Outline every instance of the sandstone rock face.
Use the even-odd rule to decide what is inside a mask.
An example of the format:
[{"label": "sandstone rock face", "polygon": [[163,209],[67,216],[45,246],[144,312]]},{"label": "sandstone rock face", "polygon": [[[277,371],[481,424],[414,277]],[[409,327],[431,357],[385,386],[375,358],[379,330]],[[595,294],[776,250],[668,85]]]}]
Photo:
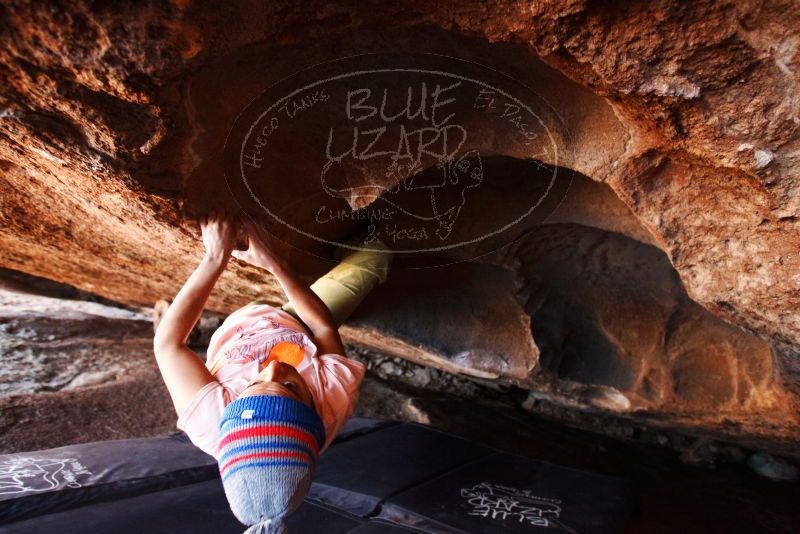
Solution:
[{"label": "sandstone rock face", "polygon": [[654,247],[642,244],[615,233],[574,225],[544,225],[520,244],[516,255],[529,282],[527,307],[540,354],[540,368],[576,382],[610,386],[625,394],[633,405],[670,411],[717,412],[746,410],[766,412],[781,405],[780,386],[775,385],[771,350],[766,342],[720,320],[688,298],[663,253]]},{"label": "sandstone rock face", "polygon": [[[540,156],[540,163],[576,173],[573,187],[550,221],[561,225],[543,229],[531,222],[516,229],[517,245],[492,260],[515,270],[530,292],[515,309],[505,290],[498,302],[514,325],[514,350],[494,361],[452,362],[456,347],[426,339],[422,353],[437,345],[440,366],[460,365],[535,389],[555,376],[579,404],[588,402],[572,388],[583,383],[615,389],[637,409],[698,412],[724,409],[757,426],[765,411],[792,415],[800,385],[800,79],[797,53],[800,12],[794,2],[651,2],[611,7],[582,0],[543,2],[410,2],[400,5],[310,2],[257,5],[182,1],[130,5],[11,3],[0,10],[0,118],[0,265],[61,281],[125,303],[147,304],[174,294],[201,253],[190,217],[219,204],[236,207],[223,178],[225,138],[238,113],[266,87],[308,65],[365,52],[390,51],[440,54],[488,65],[517,79],[550,105],[542,120],[561,148],[558,162]],[[210,307],[224,313],[260,294],[279,301],[278,287],[256,271],[233,263],[211,299]],[[374,332],[366,314],[345,331],[351,340],[396,348],[397,354],[413,354],[413,331],[374,315]],[[311,277],[330,267],[329,250],[296,242],[289,250],[298,268]],[[301,141],[286,146],[275,167],[301,184],[312,168]],[[489,156],[522,162],[535,154],[486,131],[474,147]],[[367,164],[349,170],[348,179],[358,185],[382,186],[380,170]],[[498,214],[525,196],[505,194],[500,187],[482,212]],[[529,313],[534,339],[522,342],[519,310]],[[473,259],[495,251],[496,244],[478,243],[465,255]],[[539,307],[549,293],[565,295],[556,307]],[[479,117],[465,113],[464,121],[479,130]],[[330,231],[344,235],[351,229],[344,224]],[[527,342],[528,360],[518,357]],[[498,371],[504,357],[510,371]],[[596,277],[609,283],[586,285]]]},{"label": "sandstone rock face", "polygon": [[3,356],[0,395],[0,449],[4,452],[28,451],[90,441],[156,435],[174,431],[175,419],[169,396],[160,378],[152,351],[152,326],[149,314],[102,303],[83,300],[84,295],[65,294],[64,287],[46,287],[11,277],[0,271],[0,350]]},{"label": "sandstone rock face", "polygon": [[[0,289],[0,346],[4,355],[3,366],[4,372],[0,384],[0,395],[69,390],[113,381],[132,369],[150,351],[149,340],[152,331],[148,316],[92,303],[69,301],[65,304],[57,299]],[[102,332],[104,337],[97,337],[97,332]]]},{"label": "sandstone rock face", "polygon": [[507,270],[495,266],[460,263],[419,272],[411,270],[397,270],[388,281],[373,292],[349,321],[346,328],[374,334],[368,338],[362,335],[371,347],[385,353],[401,354],[415,362],[436,367],[449,372],[485,379],[501,379],[526,385],[538,363],[538,349],[531,336],[531,319],[515,298],[516,280]]}]

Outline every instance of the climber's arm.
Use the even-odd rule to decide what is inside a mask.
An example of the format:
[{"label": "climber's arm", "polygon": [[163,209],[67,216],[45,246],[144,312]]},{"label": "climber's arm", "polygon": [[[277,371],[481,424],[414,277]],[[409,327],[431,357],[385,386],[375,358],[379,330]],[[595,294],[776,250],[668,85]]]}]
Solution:
[{"label": "climber's arm", "polygon": [[321,354],[344,354],[344,348],[335,321],[327,307],[317,295],[301,280],[294,274],[288,264],[273,251],[273,239],[266,231],[251,223],[245,223],[249,238],[249,248],[245,251],[234,251],[233,256],[248,263],[265,269],[275,276],[297,314],[311,331],[315,343]]},{"label": "climber's arm", "polygon": [[207,300],[216,282],[226,267],[235,239],[235,225],[219,216],[213,215],[201,222],[206,253],[204,258],[186,282],[177,295],[160,322],[154,338],[154,351],[159,368],[173,402],[176,412],[180,415],[197,392],[207,384],[216,380],[195,353],[185,344],[189,334],[201,315]]},{"label": "climber's arm", "polygon": [[154,351],[161,374],[172,399],[176,412],[180,415],[197,392],[204,386],[215,379],[194,351],[187,347],[186,340],[203,310],[206,301],[215,283],[225,266],[223,262],[206,257],[195,270],[177,295],[160,322],[154,338]]},{"label": "climber's arm", "polygon": [[311,331],[320,354],[339,354],[344,355],[344,348],[335,321],[326,305],[305,283],[297,278],[287,266],[281,265],[270,271],[277,279],[294,309]]}]

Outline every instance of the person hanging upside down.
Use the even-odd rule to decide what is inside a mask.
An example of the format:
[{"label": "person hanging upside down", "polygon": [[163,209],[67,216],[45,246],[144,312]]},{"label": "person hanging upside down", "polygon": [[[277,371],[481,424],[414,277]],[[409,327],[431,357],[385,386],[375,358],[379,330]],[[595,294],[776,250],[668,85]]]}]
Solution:
[{"label": "person hanging upside down", "polygon": [[[160,319],[154,338],[155,357],[179,418],[177,424],[194,444],[217,459],[225,492],[234,515],[244,524],[250,526],[246,533],[284,532],[284,518],[300,505],[309,490],[317,458],[329,445],[347,419],[352,415],[365,369],[362,363],[346,358],[338,327],[374,287],[386,280],[391,254],[376,250],[355,252],[308,288],[273,251],[271,236],[253,223],[245,223],[250,247],[245,251],[235,250],[237,223],[219,214],[213,214],[200,220],[205,256]],[[201,314],[209,295],[231,256],[271,273],[277,279],[289,302],[280,309],[258,300],[232,313],[210,339],[205,365],[185,342]]]}]

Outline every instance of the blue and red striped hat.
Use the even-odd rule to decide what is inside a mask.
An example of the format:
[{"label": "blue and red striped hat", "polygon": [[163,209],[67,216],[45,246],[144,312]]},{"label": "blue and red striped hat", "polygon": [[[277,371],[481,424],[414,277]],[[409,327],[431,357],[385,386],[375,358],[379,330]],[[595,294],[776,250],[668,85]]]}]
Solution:
[{"label": "blue and red striped hat", "polygon": [[233,513],[242,523],[253,526],[246,532],[283,532],[283,519],[301,504],[310,487],[319,452],[325,442],[324,425],[315,410],[303,403],[286,397],[261,395],[240,398],[230,403],[224,411],[220,424],[217,456],[224,489]]}]

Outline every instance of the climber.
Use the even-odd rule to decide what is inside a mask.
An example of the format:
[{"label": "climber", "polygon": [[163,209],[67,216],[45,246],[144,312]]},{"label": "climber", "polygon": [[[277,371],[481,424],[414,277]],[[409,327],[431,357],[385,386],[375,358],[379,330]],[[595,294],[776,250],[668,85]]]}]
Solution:
[{"label": "climber", "polygon": [[[212,214],[200,222],[206,254],[159,321],[153,342],[156,360],[178,415],[177,427],[184,430],[194,444],[217,459],[225,492],[234,514],[243,523],[251,526],[246,532],[283,532],[283,519],[301,503],[308,490],[319,453],[325,450],[353,411],[365,365],[347,358],[337,328],[371,289],[386,279],[391,254],[374,250],[353,253],[309,288],[299,280],[283,259],[275,254],[271,235],[251,222],[244,224],[250,242],[247,251],[234,250],[238,225],[224,215]],[[187,337],[198,320],[209,295],[231,256],[269,272],[277,279],[289,302],[279,309],[258,300],[232,313],[211,337],[205,365],[186,344]]]}]

